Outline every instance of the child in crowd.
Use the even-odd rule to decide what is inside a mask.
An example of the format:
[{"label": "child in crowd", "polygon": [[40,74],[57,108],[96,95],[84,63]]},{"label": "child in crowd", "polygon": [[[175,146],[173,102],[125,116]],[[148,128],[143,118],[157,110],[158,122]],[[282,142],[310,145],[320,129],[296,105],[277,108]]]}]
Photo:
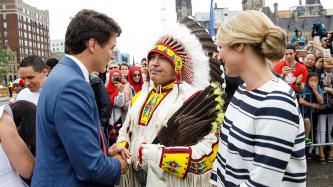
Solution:
[{"label": "child in crowd", "polygon": [[303,105],[303,114],[304,122],[306,137],[306,144],[308,145],[313,143],[309,137],[309,136],[311,129],[311,122],[310,120],[315,109],[320,109],[324,102],[323,96],[323,92],[321,88],[318,83],[319,83],[319,76],[317,73],[313,72],[309,72],[307,80],[304,91],[300,96],[299,100],[299,104]]}]

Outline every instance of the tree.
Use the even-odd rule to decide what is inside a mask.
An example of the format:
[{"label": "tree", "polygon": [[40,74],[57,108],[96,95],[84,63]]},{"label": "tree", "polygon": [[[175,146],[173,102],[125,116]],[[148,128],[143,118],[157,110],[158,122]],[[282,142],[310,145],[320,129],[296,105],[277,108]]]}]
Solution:
[{"label": "tree", "polygon": [[1,48],[0,46],[0,79],[2,83],[4,81],[4,77],[7,75],[8,71],[7,66],[8,68],[8,65],[12,59],[12,55],[9,53],[8,49],[4,48]]}]

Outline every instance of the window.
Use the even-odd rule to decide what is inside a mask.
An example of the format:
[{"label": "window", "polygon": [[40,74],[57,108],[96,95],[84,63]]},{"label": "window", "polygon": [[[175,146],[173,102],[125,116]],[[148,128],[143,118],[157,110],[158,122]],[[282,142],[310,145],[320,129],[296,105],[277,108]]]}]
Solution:
[{"label": "window", "polygon": [[5,14],[3,14],[3,20],[6,20],[7,19],[7,15]]},{"label": "window", "polygon": [[6,47],[8,44],[8,40],[6,38],[4,43]]},{"label": "window", "polygon": [[3,25],[6,30],[7,27],[7,22],[4,22]]},{"label": "window", "polygon": [[4,31],[4,37],[7,38],[8,36],[8,35],[7,31]]}]

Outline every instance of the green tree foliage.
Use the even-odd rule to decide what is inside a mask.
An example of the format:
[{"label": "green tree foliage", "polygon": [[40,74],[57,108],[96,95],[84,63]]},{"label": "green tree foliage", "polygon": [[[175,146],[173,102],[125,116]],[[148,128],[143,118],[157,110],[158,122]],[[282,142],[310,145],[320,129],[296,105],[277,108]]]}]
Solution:
[{"label": "green tree foliage", "polygon": [[12,59],[13,58],[11,54],[9,53],[7,49],[3,48],[0,47],[0,80],[2,80],[1,82],[2,82],[6,74],[8,73],[7,70],[8,65]]}]

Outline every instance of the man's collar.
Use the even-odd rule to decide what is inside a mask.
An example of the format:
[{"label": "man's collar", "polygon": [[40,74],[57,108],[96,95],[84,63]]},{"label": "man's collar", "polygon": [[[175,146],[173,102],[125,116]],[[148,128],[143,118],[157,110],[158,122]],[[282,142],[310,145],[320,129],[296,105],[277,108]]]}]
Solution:
[{"label": "man's collar", "polygon": [[67,54],[64,56],[66,56],[74,61],[80,68],[83,74],[86,81],[89,82],[89,73],[87,69],[82,63],[81,61],[80,63],[80,59],[79,61],[75,56]]},{"label": "man's collar", "polygon": [[175,82],[173,79],[172,81],[170,81],[166,83],[158,85],[154,85],[153,90],[154,92],[158,91],[156,92],[168,92],[172,90]]}]

